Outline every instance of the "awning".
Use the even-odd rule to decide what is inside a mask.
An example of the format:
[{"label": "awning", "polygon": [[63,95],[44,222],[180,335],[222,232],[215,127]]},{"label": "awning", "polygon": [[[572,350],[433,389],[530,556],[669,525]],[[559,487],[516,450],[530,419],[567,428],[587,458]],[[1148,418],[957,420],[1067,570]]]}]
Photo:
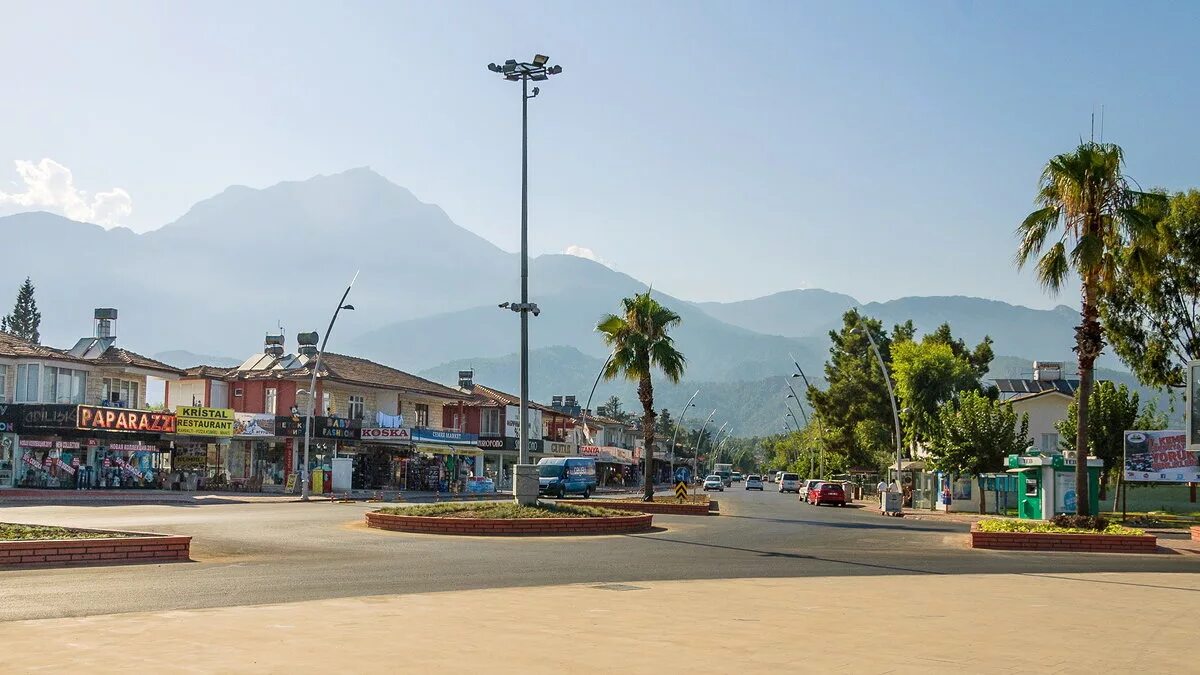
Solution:
[{"label": "awning", "polygon": [[631,466],[633,465],[633,461],[605,454],[600,455],[593,457],[597,463],[603,463]]},{"label": "awning", "polygon": [[467,456],[478,456],[483,454],[482,450],[474,446],[460,446],[444,444],[437,444],[422,442],[418,442],[414,444],[414,449],[419,452],[423,452],[433,454]]},{"label": "awning", "polygon": [[1020,473],[1037,471],[1041,467],[1030,466],[1026,467],[1011,468],[1006,470],[1006,473]]}]

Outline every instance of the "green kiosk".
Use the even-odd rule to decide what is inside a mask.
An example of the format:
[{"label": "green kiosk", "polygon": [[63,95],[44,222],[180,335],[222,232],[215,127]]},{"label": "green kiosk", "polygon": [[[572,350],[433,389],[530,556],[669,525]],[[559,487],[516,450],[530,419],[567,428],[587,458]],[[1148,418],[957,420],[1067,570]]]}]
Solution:
[{"label": "green kiosk", "polygon": [[[1075,478],[1077,459],[1055,452],[1046,452],[1030,446],[1023,454],[1007,456],[1008,473],[1018,474],[1018,518],[1048,520],[1059,514],[1072,514],[1076,512]],[[1087,461],[1088,471],[1090,512],[1094,514],[1099,511],[1099,479],[1104,460],[1090,456]]]}]

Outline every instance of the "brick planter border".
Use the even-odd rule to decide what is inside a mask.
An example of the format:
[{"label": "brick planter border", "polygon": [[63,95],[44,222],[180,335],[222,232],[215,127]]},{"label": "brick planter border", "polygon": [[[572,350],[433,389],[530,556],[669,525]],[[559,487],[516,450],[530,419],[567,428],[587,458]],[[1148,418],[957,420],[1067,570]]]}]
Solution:
[{"label": "brick planter border", "polygon": [[1190,526],[1190,534],[1191,540],[1196,541],[1200,541],[1200,526]]},{"label": "brick planter border", "polygon": [[987,532],[978,531],[978,524],[973,524],[970,533],[972,548],[1027,551],[1048,551],[1114,553],[1157,553],[1157,538],[1152,535],[1061,534],[1051,533]]},{"label": "brick planter border", "polygon": [[635,533],[650,530],[652,523],[652,514],[643,514],[615,517],[503,519],[462,518],[394,515],[377,512],[368,512],[365,517],[368,527],[393,531],[433,534],[488,536],[571,535],[595,535]]},{"label": "brick planter border", "polygon": [[128,533],[136,536],[88,539],[32,540],[0,541],[0,569],[28,566],[64,566],[154,563],[184,561],[190,560],[190,536],[168,535],[149,533]]},{"label": "brick planter border", "polygon": [[705,516],[710,514],[710,503],[681,503],[665,497],[663,501],[645,502],[638,500],[607,500],[599,499],[577,500],[554,500],[558,503],[581,506],[590,506],[654,514],[683,515],[696,515]]}]

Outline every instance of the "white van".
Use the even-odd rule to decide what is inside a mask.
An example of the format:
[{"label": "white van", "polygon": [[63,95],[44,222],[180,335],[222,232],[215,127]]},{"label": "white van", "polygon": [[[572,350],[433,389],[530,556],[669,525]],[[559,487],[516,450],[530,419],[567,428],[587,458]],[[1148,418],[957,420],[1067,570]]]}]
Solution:
[{"label": "white van", "polygon": [[792,492],[799,493],[801,485],[799,475],[795,473],[788,472],[784,472],[780,474],[778,485],[778,492],[782,493],[787,492]]}]

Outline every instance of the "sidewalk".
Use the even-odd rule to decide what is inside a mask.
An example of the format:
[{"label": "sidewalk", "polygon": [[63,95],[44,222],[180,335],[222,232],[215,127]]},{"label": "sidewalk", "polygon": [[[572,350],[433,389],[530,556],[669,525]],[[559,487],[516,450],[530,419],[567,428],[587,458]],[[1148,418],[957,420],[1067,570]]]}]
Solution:
[{"label": "sidewalk", "polygon": [[[115,503],[175,504],[264,503],[300,501],[299,494],[200,491],[196,492],[140,489],[136,490],[105,489],[85,490],[19,489],[0,489],[0,504],[60,504]],[[360,501],[375,500],[391,503],[421,503],[447,501],[486,501],[511,499],[511,493],[439,493],[430,491],[354,490],[349,493],[311,495],[311,499],[315,501],[348,498]],[[597,496],[630,496],[638,492],[610,489],[597,490]]]},{"label": "sidewalk", "polygon": [[[1007,673],[1180,672],[1187,669],[1200,617],[1190,609],[1200,587],[1198,575],[1139,574],[905,575],[785,579],[747,579],[594,584],[337,599],[288,604],[100,616],[0,623],[0,644],[46,645],[47,636],[67,636],[62,648],[8,648],[3,657],[5,671],[154,672],[354,672],[359,673],[506,672],[704,673],[806,671],[881,673]],[[1102,637],[1105,618],[1122,617],[1119,640]]]}]

